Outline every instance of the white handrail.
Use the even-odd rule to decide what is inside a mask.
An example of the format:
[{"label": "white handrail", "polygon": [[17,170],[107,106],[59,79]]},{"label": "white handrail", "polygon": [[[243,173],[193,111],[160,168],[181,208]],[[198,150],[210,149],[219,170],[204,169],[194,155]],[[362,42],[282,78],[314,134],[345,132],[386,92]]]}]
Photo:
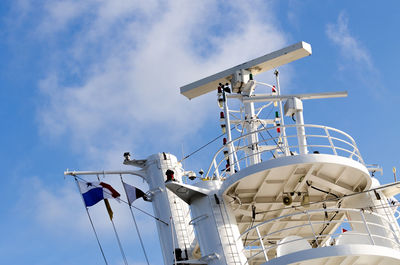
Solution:
[{"label": "white handrail", "polygon": [[[252,245],[262,241],[266,238],[278,233],[286,232],[292,230],[296,231],[298,228],[305,227],[310,227],[312,232],[307,236],[302,237],[302,239],[310,240],[314,240],[316,244],[316,247],[323,247],[323,245],[319,245],[318,239],[323,238],[336,238],[334,237],[344,234],[342,233],[337,233],[336,230],[332,233],[322,234],[323,233],[317,235],[314,230],[313,226],[324,224],[330,225],[329,224],[347,223],[352,224],[364,224],[366,232],[352,231],[352,235],[359,235],[368,236],[372,245],[377,245],[373,238],[380,238],[392,243],[396,248],[400,249],[400,244],[396,240],[396,233],[390,229],[390,221],[385,216],[372,212],[368,212],[368,214],[376,217],[385,222],[381,224],[369,221],[366,220],[363,209],[340,208],[327,208],[323,209],[308,210],[300,212],[297,212],[281,216],[262,222],[244,231],[237,240],[242,240],[242,238],[252,231],[256,231],[257,238],[248,242],[243,251],[247,251],[250,247],[252,251],[256,246]],[[311,215],[317,213],[323,213],[325,212],[341,212],[345,213],[350,212],[357,212],[361,215],[361,220],[342,220],[320,221],[311,221]],[[280,220],[299,215],[303,215],[307,217],[306,219],[295,221],[304,222],[301,224],[288,227],[270,232],[262,236],[260,233],[260,227],[277,222]],[[280,244],[275,244],[268,246],[262,245],[261,250],[248,257],[248,262],[262,253],[265,253],[272,248],[276,248],[280,245],[286,244],[297,240],[293,240]],[[370,226],[372,227],[375,226],[383,229],[390,236],[385,236],[371,232]]]},{"label": "white handrail", "polygon": [[[246,155],[246,150],[248,145],[239,146],[238,144],[245,141],[251,134],[259,134],[262,136],[262,132],[268,132],[269,136],[268,138],[262,137],[262,140],[259,140],[257,144],[260,146],[267,146],[271,148],[251,154],[254,155],[264,155],[263,157],[270,152],[269,158],[275,158],[276,155],[281,156],[285,155],[284,149],[288,149],[294,152],[300,148],[296,133],[289,134],[289,129],[295,129],[300,126],[311,129],[321,129],[321,134],[312,133],[306,134],[307,140],[306,148],[323,148],[323,150],[318,150],[321,153],[327,153],[339,156],[344,156],[359,162],[365,165],[363,160],[354,140],[351,136],[344,132],[334,128],[326,126],[309,124],[303,125],[295,125],[275,126],[261,129],[254,132],[242,135],[228,142],[216,152],[208,169],[205,176],[209,178],[211,174],[219,175],[218,171],[221,164],[225,160],[225,156],[217,163],[217,157],[221,155],[223,150],[225,150],[227,146],[235,146],[228,154],[229,157],[235,156],[235,161],[229,161],[238,168],[240,168],[240,163],[249,159],[252,155]],[[278,136],[274,136],[269,132],[278,129],[276,128],[284,129],[283,128],[287,129],[286,135],[283,140]],[[326,139],[326,144],[312,144],[312,139]],[[278,142],[280,138],[284,142],[291,142],[293,143],[286,146]],[[238,159],[238,153],[241,152],[245,154],[242,158]],[[226,170],[224,168],[221,173],[221,177],[226,174]],[[333,131],[341,136],[332,136]],[[325,152],[324,150],[332,150],[329,152]],[[339,146],[337,143],[343,143]],[[344,155],[345,152],[349,155]]]}]

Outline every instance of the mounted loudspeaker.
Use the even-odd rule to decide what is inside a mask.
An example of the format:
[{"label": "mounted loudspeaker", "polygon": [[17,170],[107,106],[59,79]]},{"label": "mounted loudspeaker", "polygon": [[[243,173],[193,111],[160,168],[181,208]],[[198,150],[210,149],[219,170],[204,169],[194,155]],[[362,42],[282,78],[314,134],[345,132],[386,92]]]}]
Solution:
[{"label": "mounted loudspeaker", "polygon": [[286,206],[288,206],[292,204],[292,197],[289,195],[284,195],[283,198],[283,204]]}]

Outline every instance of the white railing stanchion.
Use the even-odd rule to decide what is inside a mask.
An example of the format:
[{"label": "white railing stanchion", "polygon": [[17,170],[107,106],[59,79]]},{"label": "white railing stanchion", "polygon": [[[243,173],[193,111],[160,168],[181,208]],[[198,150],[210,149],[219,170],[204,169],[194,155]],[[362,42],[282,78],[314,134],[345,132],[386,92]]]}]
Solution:
[{"label": "white railing stanchion", "polygon": [[217,178],[220,179],[220,177],[217,164],[215,159],[213,159],[213,163],[215,170],[216,171],[214,171]]},{"label": "white railing stanchion", "polygon": [[[297,239],[280,244],[273,244],[270,246],[264,245],[263,238],[275,237],[279,240],[291,234],[291,230],[297,233],[299,228],[302,229],[309,226],[311,227],[311,231],[304,231],[305,235],[301,237],[309,242],[311,242],[312,248],[324,247],[328,245],[321,244],[336,235],[343,235],[343,233],[336,233],[336,231],[331,231],[326,234],[316,234],[318,230],[313,227],[315,224],[318,228],[320,225],[337,224],[341,224],[345,222],[352,226],[353,224],[360,225],[364,224],[367,232],[357,230],[346,236],[361,236],[365,237],[368,233],[369,240],[366,242],[360,242],[360,244],[366,244],[377,245],[374,240],[386,240],[391,242],[395,249],[399,249],[400,246],[397,240],[398,238],[396,233],[390,225],[392,223],[383,215],[371,212],[367,214],[372,217],[378,217],[384,219],[384,224],[379,224],[372,222],[367,222],[368,216],[365,216],[364,212],[358,209],[346,208],[328,208],[324,209],[319,209],[297,212],[273,218],[258,224],[246,230],[240,235],[239,240],[244,238],[250,232],[256,232],[258,237],[251,241],[247,246],[250,256],[246,255],[248,259],[246,264],[253,264],[249,261],[256,257],[261,257],[262,253],[268,262],[267,255],[268,251],[276,249],[279,245],[297,241]],[[355,220],[337,220],[323,221],[320,219],[312,221],[312,216],[316,213],[315,217],[321,216],[317,213],[324,213],[327,212],[339,212],[347,214],[349,212],[358,213],[361,215],[361,219],[356,218]],[[301,224],[283,228],[267,233],[262,236],[259,230],[259,227],[269,224],[277,224],[281,221],[294,216],[300,217],[292,220],[301,220]],[[372,234],[370,227],[372,226],[384,229],[389,234],[385,235],[377,234]],[[255,248],[259,242],[261,248]],[[271,260],[275,258],[270,256]]]},{"label": "white railing stanchion", "polygon": [[361,211],[360,209],[360,214],[365,226],[367,232],[369,236],[370,242],[371,240],[372,245],[375,245],[375,243],[369,228],[365,218],[365,216],[362,209]]},{"label": "white railing stanchion", "polygon": [[308,212],[309,211],[305,211],[305,214],[306,212],[308,218],[308,222],[311,228],[312,232],[314,236],[317,247],[319,247],[318,239],[316,235],[313,227],[311,222],[311,218]]},{"label": "white railing stanchion", "polygon": [[325,132],[327,136],[332,149],[335,155],[337,155],[336,149],[331,138],[328,130],[327,127],[324,127]]},{"label": "white railing stanchion", "polygon": [[265,248],[262,238],[259,231],[258,227],[257,225],[256,230],[257,234],[259,238],[260,243],[262,248],[265,260],[268,261],[268,258]]},{"label": "white railing stanchion", "polygon": [[[236,169],[239,171],[241,167],[247,167],[247,159],[257,160],[257,163],[270,159],[275,158],[274,152],[279,149],[284,154],[283,146],[289,150],[298,148],[300,154],[308,154],[307,148],[318,147],[322,149],[319,153],[332,154],[338,156],[346,157],[365,165],[363,160],[354,140],[351,136],[344,132],[334,128],[320,125],[304,124],[296,125],[275,126],[261,129],[250,133],[244,134],[228,142],[216,152],[208,169],[204,177],[210,177],[210,174],[214,174],[218,177],[234,174]],[[300,130],[292,135],[288,134],[289,130],[286,131],[286,135],[282,139],[288,142],[289,138],[295,139],[292,145],[287,144],[286,146],[279,145],[276,140],[281,138],[270,133],[270,137],[253,143],[259,147],[259,150],[255,150],[249,154],[245,151],[248,145],[240,146],[239,144],[243,139],[247,139],[254,134],[259,134],[263,132],[268,132],[279,128],[283,129],[285,127],[286,129],[293,128]],[[219,175],[218,168],[225,159],[225,154],[221,161],[219,158],[223,152],[228,147],[228,153],[229,161],[232,166],[233,171],[228,168]],[[311,145],[307,143],[304,139],[310,139],[312,138],[323,139],[324,143]],[[310,128],[310,132],[317,128],[321,130],[318,134],[305,134],[305,128]],[[339,135],[336,137],[331,135],[333,132]],[[262,153],[267,157],[261,160]],[[243,156],[239,156],[238,152],[246,154]],[[215,170],[212,173],[213,166]],[[255,159],[256,156],[260,159]]]}]

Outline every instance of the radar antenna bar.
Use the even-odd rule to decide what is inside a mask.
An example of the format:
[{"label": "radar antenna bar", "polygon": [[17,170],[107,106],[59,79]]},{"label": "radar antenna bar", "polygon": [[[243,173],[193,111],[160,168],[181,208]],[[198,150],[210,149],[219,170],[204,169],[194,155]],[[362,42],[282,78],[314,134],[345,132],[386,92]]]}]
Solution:
[{"label": "radar antenna bar", "polygon": [[280,66],[310,55],[312,54],[311,45],[302,41],[295,44],[271,53],[265,55],[228,69],[218,73],[184,86],[180,88],[180,93],[190,99],[192,99],[217,89],[219,83],[223,83],[230,82],[234,73],[241,70],[249,70],[253,76],[263,72],[276,68]]}]

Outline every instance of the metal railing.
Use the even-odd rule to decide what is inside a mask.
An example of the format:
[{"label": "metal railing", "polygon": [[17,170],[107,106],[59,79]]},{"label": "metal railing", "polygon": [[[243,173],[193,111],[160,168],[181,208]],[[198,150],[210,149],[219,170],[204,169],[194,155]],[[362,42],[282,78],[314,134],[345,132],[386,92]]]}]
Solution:
[{"label": "metal railing", "polygon": [[[281,216],[265,221],[254,226],[242,233],[238,240],[245,241],[250,232],[258,238],[245,242],[244,251],[248,259],[246,264],[250,264],[253,259],[259,261],[267,261],[276,258],[276,254],[270,250],[275,250],[279,247],[302,240],[306,240],[311,248],[318,248],[336,244],[338,238],[345,236],[356,240],[358,244],[380,245],[384,244],[400,251],[400,246],[399,235],[393,229],[389,220],[384,216],[371,212],[367,212],[361,209],[341,208],[328,208],[324,209],[320,209],[298,212]],[[322,214],[331,213],[335,214],[342,213],[346,215],[352,212],[359,214],[359,220],[350,220],[342,218],[338,220],[312,220],[311,217],[316,214]],[[262,228],[269,225],[281,223],[285,221],[284,219],[300,223],[277,230],[269,230],[267,234],[261,235]],[[298,234],[299,229],[301,229],[302,237],[281,243],[279,241],[275,243],[277,237],[283,238],[286,236]],[[338,225],[331,233],[316,232],[321,225],[325,227],[332,225]],[[344,223],[347,226],[358,226],[358,230],[349,231],[344,233],[339,229]],[[369,220],[373,219],[376,221]]]},{"label": "metal railing", "polygon": [[[264,128],[248,134],[242,135],[229,142],[218,150],[214,156],[206,174],[207,178],[216,177],[224,177],[230,169],[228,166],[223,167],[223,162],[227,160],[230,155],[228,146],[232,144],[233,155],[234,159],[233,164],[235,169],[239,170],[249,165],[249,159],[253,156],[258,156],[260,161],[264,161],[287,155],[296,155],[300,153],[299,149],[304,147],[311,153],[330,154],[349,158],[364,164],[364,162],[354,140],[351,136],[344,132],[334,128],[326,126],[306,124],[307,125],[289,125]],[[306,145],[299,145],[297,130],[298,127],[304,127],[306,131],[305,137],[307,141]],[[247,139],[255,134],[258,136],[258,142],[252,145],[246,143]],[[281,133],[277,133],[277,128],[281,131],[285,130],[285,136]],[[249,148],[255,149],[249,156]]]}]

